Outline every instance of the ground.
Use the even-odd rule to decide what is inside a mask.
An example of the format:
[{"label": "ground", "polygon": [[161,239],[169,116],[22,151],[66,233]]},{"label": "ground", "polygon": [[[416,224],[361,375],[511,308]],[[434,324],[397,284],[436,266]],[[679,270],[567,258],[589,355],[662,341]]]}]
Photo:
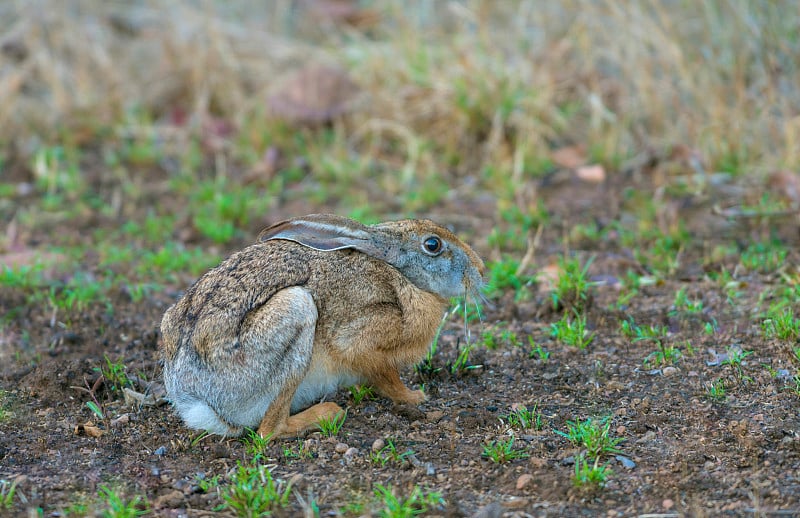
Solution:
[{"label": "ground", "polygon": [[[528,0],[433,2],[319,0],[122,2],[41,0],[0,4],[0,516],[350,516],[800,516],[800,280],[798,244],[800,82],[800,13],[791,2],[532,2]],[[329,398],[347,410],[345,419],[296,439],[222,438],[187,429],[165,400],[160,361],[160,318],[194,280],[277,220],[326,211],[369,223],[408,217],[427,217],[448,226],[476,249],[488,267],[481,301],[454,300],[428,357],[401,376],[429,397],[419,406],[395,405],[362,387],[344,387]]]},{"label": "ground", "polygon": [[[661,513],[680,515],[744,515],[775,510],[800,510],[797,471],[800,461],[798,398],[790,352],[795,342],[768,337],[757,314],[768,306],[777,273],[739,270],[725,281],[713,280],[708,272],[737,269],[739,252],[708,262],[708,251],[733,242],[747,243],[765,229],[711,213],[716,199],[673,198],[687,218],[687,248],[681,251],[680,269],[668,279],[654,279],[613,232],[598,240],[573,241],[570,254],[588,267],[589,288],[584,310],[593,339],[584,350],[552,339],[550,326],[568,310],[555,307],[543,281],[491,293],[479,321],[471,317],[468,328],[474,345],[467,369],[451,369],[466,340],[462,314],[452,314],[442,332],[432,362],[425,368],[403,372],[408,385],[423,385],[430,399],[418,407],[394,406],[385,399],[367,397],[357,403],[349,391],[341,390],[331,398],[348,410],[345,423],[333,439],[316,432],[303,439],[274,441],[260,454],[275,478],[291,482],[297,496],[275,514],[294,515],[312,500],[323,514],[357,515],[374,507],[374,489],[379,483],[407,495],[415,485],[440,494],[446,504],[428,510],[431,515],[468,516],[487,506],[504,515],[583,516]],[[109,484],[125,495],[143,495],[156,515],[201,515],[222,504],[217,490],[203,491],[197,480],[228,477],[237,464],[253,457],[248,441],[204,436],[186,429],[167,404],[128,403],[110,379],[100,377],[107,358],[121,361],[135,391],[160,394],[159,319],[187,284],[178,282],[135,303],[123,292],[111,301],[113,313],[100,303],[85,308],[67,325],[53,323],[50,307],[28,306],[7,317],[6,342],[23,329],[36,361],[6,360],[2,366],[3,409],[0,479],[17,482],[12,508],[18,515],[37,507],[47,516],[93,507],[99,485]],[[627,211],[614,182],[587,183],[562,174],[538,185],[550,223],[537,242],[533,263],[543,265],[561,253],[561,234],[581,222],[617,220]],[[604,456],[613,472],[603,487],[578,487],[572,481],[575,459],[582,449],[555,432],[584,419],[609,419],[610,435],[621,439],[618,455]],[[492,254],[483,244],[493,227],[480,224],[483,206],[463,200],[473,218],[462,218],[448,207],[437,215],[470,239],[485,258]],[[662,339],[680,350],[680,357],[668,362],[645,358],[659,349],[653,341],[626,337],[619,324],[625,320],[644,326],[667,326]],[[527,457],[496,463],[483,454],[485,445],[511,437]],[[540,411],[541,429],[510,427],[507,415],[520,405]],[[792,222],[766,227],[788,250],[787,264],[795,259],[797,236]],[[619,302],[627,272],[637,272],[643,281],[629,301]],[[391,441],[401,455],[375,460],[379,441]],[[10,313],[17,303],[18,290],[4,287],[3,310]],[[61,229],[79,240],[97,224],[87,219],[85,225]],[[648,180],[627,179],[625,185],[646,193],[654,187]],[[748,353],[739,365],[724,360],[734,351]],[[103,408],[102,421],[85,404],[94,399]],[[718,379],[726,394],[714,398],[710,387]],[[97,438],[80,426],[89,422],[100,428]],[[545,360],[531,351],[534,342],[550,355]],[[682,289],[689,303],[676,305],[676,293]],[[301,214],[316,207],[292,207]]]}]

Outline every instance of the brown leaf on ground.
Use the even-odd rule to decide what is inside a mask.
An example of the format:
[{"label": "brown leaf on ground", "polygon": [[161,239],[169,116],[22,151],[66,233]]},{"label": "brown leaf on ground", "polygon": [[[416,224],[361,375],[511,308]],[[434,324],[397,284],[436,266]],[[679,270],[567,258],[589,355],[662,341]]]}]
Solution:
[{"label": "brown leaf on ground", "polygon": [[260,159],[252,166],[245,176],[244,181],[247,184],[252,183],[261,184],[265,184],[269,182],[279,168],[281,162],[282,156],[280,149],[274,146],[270,146],[262,155]]},{"label": "brown leaf on ground", "polygon": [[99,438],[106,432],[99,428],[90,421],[83,424],[76,425],[74,432],[75,435],[85,435],[90,437]]},{"label": "brown leaf on ground", "polygon": [[767,178],[766,184],[768,189],[779,197],[793,204],[800,204],[800,175],[788,170],[780,170],[770,174]]},{"label": "brown leaf on ground", "polygon": [[325,65],[311,64],[290,75],[267,101],[273,115],[290,123],[304,125],[324,124],[349,111],[352,107],[358,88],[343,69]]},{"label": "brown leaf on ground", "polygon": [[338,25],[344,25],[362,29],[371,27],[377,24],[381,18],[377,11],[363,8],[360,6],[358,1],[348,0],[307,0],[305,3],[311,16],[318,21],[332,23]]},{"label": "brown leaf on ground", "polygon": [[568,146],[557,149],[551,153],[551,158],[556,165],[563,168],[574,169],[584,165],[587,161],[587,159],[584,146]]},{"label": "brown leaf on ground", "polygon": [[583,181],[591,183],[601,183],[605,181],[606,175],[604,167],[602,165],[595,164],[578,167],[576,170],[576,176]]},{"label": "brown leaf on ground", "polygon": [[684,144],[679,144],[674,146],[673,146],[668,157],[668,161],[676,162],[691,169],[696,173],[703,173],[705,170],[705,161],[701,152],[697,149]]}]

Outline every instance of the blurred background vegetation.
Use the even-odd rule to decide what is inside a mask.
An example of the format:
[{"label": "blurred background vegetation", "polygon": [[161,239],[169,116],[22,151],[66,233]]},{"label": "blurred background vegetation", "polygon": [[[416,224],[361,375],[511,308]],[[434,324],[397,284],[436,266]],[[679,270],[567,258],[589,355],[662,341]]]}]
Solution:
[{"label": "blurred background vegetation", "polygon": [[[277,218],[317,211],[334,211],[369,222],[388,217],[426,215],[484,230],[503,224],[487,248],[526,251],[526,235],[544,219],[537,182],[559,170],[586,167],[581,178],[624,188],[621,172],[648,173],[642,165],[660,162],[658,174],[676,176],[696,195],[721,176],[761,188],[771,173],[791,171],[775,179],[797,204],[798,133],[800,129],[800,26],[796,2],[763,0],[618,2],[610,1],[400,1],[368,2],[327,0],[124,2],[35,0],[0,3],[0,218],[9,223],[0,243],[6,266],[30,263],[28,249],[48,244],[84,261],[87,245],[101,268],[119,265],[141,274],[165,270],[196,275],[224,251],[250,241],[259,229]],[[658,208],[636,218],[658,219]],[[147,253],[135,253],[131,240]]]},{"label": "blurred background vegetation", "polygon": [[[514,187],[495,180],[542,175],[553,167],[552,151],[567,145],[584,145],[587,159],[615,170],[640,153],[669,153],[677,146],[695,150],[709,172],[760,173],[797,166],[800,119],[798,4],[765,0],[630,2],[596,1],[355,2],[327,0],[256,2],[123,2],[38,0],[4,2],[0,7],[0,149],[4,179],[41,175],[34,158],[90,164],[105,171],[103,177],[130,178],[138,167],[156,167],[169,174],[229,167],[290,182],[302,165],[320,182],[372,178],[349,189],[374,188],[401,199],[441,186],[441,176],[451,188],[466,184],[506,197]],[[406,199],[403,207],[428,207],[437,200]],[[38,156],[51,146],[62,146],[64,157]],[[210,155],[214,163],[199,166]]]}]

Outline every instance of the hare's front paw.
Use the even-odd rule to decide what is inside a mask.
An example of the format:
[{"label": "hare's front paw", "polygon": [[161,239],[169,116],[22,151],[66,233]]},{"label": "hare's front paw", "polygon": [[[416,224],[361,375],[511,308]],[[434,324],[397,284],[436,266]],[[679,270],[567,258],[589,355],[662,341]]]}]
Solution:
[{"label": "hare's front paw", "polygon": [[426,401],[427,397],[422,390],[413,390],[407,389],[405,393],[400,395],[394,398],[394,402],[403,403],[417,405]]}]

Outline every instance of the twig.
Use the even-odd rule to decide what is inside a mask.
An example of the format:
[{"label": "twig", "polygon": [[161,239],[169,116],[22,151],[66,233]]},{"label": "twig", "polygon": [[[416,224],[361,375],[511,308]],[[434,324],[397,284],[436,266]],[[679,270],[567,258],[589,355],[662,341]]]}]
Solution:
[{"label": "twig", "polygon": [[800,213],[800,207],[794,205],[788,209],[780,210],[762,210],[750,209],[732,208],[724,209],[717,205],[712,206],[712,213],[721,216],[731,218],[770,218],[791,216]]},{"label": "twig", "polygon": [[527,238],[527,247],[526,252],[519,264],[515,274],[517,277],[525,271],[532,262],[543,231],[544,225],[539,225],[534,236],[529,231]]}]

